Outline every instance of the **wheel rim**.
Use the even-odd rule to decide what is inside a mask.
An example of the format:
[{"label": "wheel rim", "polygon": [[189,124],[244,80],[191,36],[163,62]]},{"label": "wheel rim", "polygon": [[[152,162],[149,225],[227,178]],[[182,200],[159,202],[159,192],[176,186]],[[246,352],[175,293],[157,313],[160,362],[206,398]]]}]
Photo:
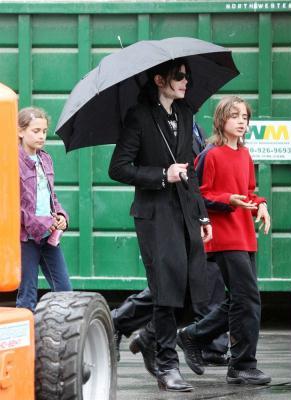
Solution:
[{"label": "wheel rim", "polygon": [[100,399],[109,400],[110,391],[111,369],[111,364],[109,344],[106,330],[100,320],[95,319],[91,321],[89,326],[83,354],[83,374],[86,377],[85,382],[82,387],[83,395],[83,400]]}]

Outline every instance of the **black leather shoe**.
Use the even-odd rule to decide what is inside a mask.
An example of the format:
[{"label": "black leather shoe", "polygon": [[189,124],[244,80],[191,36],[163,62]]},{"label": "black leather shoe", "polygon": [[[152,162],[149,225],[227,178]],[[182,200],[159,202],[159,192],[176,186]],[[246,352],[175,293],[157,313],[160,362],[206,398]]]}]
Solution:
[{"label": "black leather shoe", "polygon": [[227,366],[229,360],[225,354],[217,352],[203,351],[202,352],[202,357],[204,365],[223,366]]},{"label": "black leather shoe", "polygon": [[177,334],[177,343],[184,353],[185,360],[190,369],[194,372],[199,375],[203,374],[205,370],[202,357],[201,350],[195,338],[195,336],[190,338],[186,331],[186,328],[180,329]]},{"label": "black leather shoe", "polygon": [[244,370],[239,370],[232,368],[234,367],[229,367],[226,379],[228,384],[245,384],[260,385],[267,384],[271,382],[271,377],[265,374],[261,371],[255,368],[252,368]]},{"label": "black leather shoe", "polygon": [[131,342],[129,346],[130,351],[134,354],[141,352],[144,361],[145,367],[150,374],[155,377],[157,376],[158,368],[157,370],[156,355],[156,343],[152,341],[150,341],[146,343],[138,333]]},{"label": "black leather shoe", "polygon": [[176,368],[168,370],[158,372],[157,380],[159,389],[167,391],[176,392],[186,392],[193,391],[193,387],[182,378],[179,369]]},{"label": "black leather shoe", "polygon": [[122,338],[122,333],[119,331],[115,331],[114,335],[115,345],[116,354],[116,358],[119,363],[120,360],[120,345]]}]

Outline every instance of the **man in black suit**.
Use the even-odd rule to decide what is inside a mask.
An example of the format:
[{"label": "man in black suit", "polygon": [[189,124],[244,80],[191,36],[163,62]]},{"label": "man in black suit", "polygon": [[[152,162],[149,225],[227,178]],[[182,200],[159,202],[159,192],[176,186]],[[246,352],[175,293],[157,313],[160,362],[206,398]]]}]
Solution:
[{"label": "man in black suit", "polygon": [[212,230],[203,199],[200,193],[198,180],[193,166],[192,143],[192,129],[193,113],[183,100],[187,89],[189,75],[186,60],[177,59],[160,64],[149,71],[149,80],[141,94],[139,104],[127,113],[123,130],[113,153],[108,173],[112,179],[135,186],[135,195],[130,213],[134,218],[137,237],[153,300],[153,320],[157,350],[156,356],[157,368],[156,375],[159,389],[171,391],[190,391],[194,388],[183,380],[180,373],[178,355],[175,349],[177,341],[177,329],[175,309],[184,307],[185,294],[189,291],[192,304],[208,301],[207,288],[206,259],[203,243],[212,239]]},{"label": "man in black suit", "polygon": [[[153,326],[151,322],[153,309],[152,295],[148,287],[141,292],[130,296],[117,308],[113,309],[111,313],[115,329],[115,335],[117,351],[117,358],[120,359],[119,345],[124,334],[127,338],[134,332],[140,329],[139,333],[135,337],[130,344],[130,350],[134,353],[141,352],[144,358],[146,368],[152,375],[156,375],[155,348],[155,339]],[[208,260],[207,263],[208,285],[209,301],[207,305],[194,305],[192,316],[187,316],[188,322],[201,319],[225,298],[225,290],[223,281],[220,270],[214,261]],[[202,353],[204,364],[221,365],[226,365],[227,361],[226,355],[228,348],[228,334],[222,334],[210,344],[205,347]],[[193,124],[193,139],[192,150],[194,159],[204,149],[206,135],[202,127],[195,122]],[[204,369],[197,364],[196,372],[199,374],[203,373]]]}]

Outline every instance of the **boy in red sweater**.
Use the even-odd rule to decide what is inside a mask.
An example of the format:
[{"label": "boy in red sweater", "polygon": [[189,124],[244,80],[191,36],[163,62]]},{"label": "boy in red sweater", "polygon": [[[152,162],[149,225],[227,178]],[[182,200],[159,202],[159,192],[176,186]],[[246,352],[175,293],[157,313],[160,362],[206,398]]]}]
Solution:
[{"label": "boy in red sweater", "polygon": [[257,368],[256,351],[260,325],[261,304],[257,281],[255,262],[255,253],[257,249],[257,241],[252,217],[256,215],[256,222],[263,221],[259,228],[264,227],[264,234],[268,233],[270,226],[270,219],[265,199],[257,196],[254,192],[256,185],[255,178],[254,165],[248,150],[244,145],[244,138],[251,116],[251,112],[247,102],[236,96],[227,96],[221,100],[216,109],[214,117],[214,134],[210,141],[210,145],[195,159],[195,165],[200,181],[200,189],[206,203],[213,228],[213,240],[204,245],[209,258],[214,258],[221,270],[225,284],[229,292],[229,298],[200,321],[179,331],[178,336],[178,344],[183,349],[186,361],[192,370],[193,354],[196,354],[196,362],[200,360],[199,353],[204,346],[220,334],[229,330],[230,334],[231,355],[227,375],[227,383],[267,384],[272,379]]}]

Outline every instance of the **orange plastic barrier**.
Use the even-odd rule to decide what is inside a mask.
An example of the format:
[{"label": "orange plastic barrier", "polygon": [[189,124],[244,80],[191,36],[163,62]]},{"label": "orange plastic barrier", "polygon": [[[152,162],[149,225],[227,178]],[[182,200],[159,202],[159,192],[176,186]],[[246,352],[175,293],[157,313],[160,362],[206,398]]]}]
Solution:
[{"label": "orange plastic barrier", "polygon": [[20,278],[20,206],[19,183],[18,154],[17,119],[17,96],[11,89],[0,83],[0,191],[1,195],[0,202],[0,211],[1,215],[0,222],[0,291],[10,291],[14,290],[19,286]]},{"label": "orange plastic barrier", "polygon": [[34,394],[34,327],[33,314],[28,310],[24,309],[4,308],[0,308],[0,400],[34,400]]}]

